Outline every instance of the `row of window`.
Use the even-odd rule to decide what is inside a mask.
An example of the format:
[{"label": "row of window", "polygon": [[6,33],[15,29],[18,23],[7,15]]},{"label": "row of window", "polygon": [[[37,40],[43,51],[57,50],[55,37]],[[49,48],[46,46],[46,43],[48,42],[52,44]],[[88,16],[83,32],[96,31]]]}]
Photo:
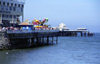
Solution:
[{"label": "row of window", "polygon": [[19,4],[6,2],[1,2],[0,0],[0,5],[7,6],[11,6],[20,7],[24,7],[24,5],[23,4]]},{"label": "row of window", "polygon": [[15,15],[2,15],[2,18],[17,18],[17,16]]},{"label": "row of window", "polygon": [[8,6],[10,7],[1,7],[1,10],[4,11],[18,11],[23,12],[23,8],[19,8]]}]

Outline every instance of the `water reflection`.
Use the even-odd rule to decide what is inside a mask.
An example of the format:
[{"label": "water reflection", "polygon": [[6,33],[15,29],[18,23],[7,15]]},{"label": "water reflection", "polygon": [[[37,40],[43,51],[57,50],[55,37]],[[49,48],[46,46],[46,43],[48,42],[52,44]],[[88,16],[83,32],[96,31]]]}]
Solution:
[{"label": "water reflection", "polygon": [[[8,50],[4,51],[0,51],[0,64],[100,64],[100,60],[99,62],[100,56],[100,42],[99,37],[97,40],[96,36],[94,39],[94,37],[90,38],[81,38],[75,37],[77,38],[71,37],[66,37],[62,38],[58,38],[61,40],[59,40],[59,44],[51,46],[47,46],[34,48],[26,49]],[[96,42],[95,40],[96,38]]]}]

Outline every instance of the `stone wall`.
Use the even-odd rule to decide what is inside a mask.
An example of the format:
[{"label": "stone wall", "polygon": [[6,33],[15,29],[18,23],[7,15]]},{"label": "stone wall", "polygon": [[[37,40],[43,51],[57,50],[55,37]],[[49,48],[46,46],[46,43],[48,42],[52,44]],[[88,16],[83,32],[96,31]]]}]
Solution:
[{"label": "stone wall", "polygon": [[8,47],[8,43],[9,45],[8,41],[9,42],[7,38],[5,36],[5,32],[0,32],[0,49],[7,49]]}]

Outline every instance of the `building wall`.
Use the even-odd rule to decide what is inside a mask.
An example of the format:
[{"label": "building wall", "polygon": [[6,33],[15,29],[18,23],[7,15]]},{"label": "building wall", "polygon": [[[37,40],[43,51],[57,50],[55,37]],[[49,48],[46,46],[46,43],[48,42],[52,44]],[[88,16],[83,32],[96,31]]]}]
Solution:
[{"label": "building wall", "polygon": [[[24,2],[20,2],[16,0],[0,0],[0,20],[5,21],[3,22],[8,21],[13,23],[14,21],[16,23],[17,18],[20,18],[18,17],[23,16],[23,13],[24,9],[23,11],[24,7]],[[1,17],[2,15],[2,19]]]}]

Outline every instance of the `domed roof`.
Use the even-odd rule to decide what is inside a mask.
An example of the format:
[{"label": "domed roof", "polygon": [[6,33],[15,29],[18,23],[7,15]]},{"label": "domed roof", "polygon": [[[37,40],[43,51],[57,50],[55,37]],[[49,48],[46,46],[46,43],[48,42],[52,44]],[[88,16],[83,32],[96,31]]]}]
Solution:
[{"label": "domed roof", "polygon": [[60,23],[59,26],[63,26],[62,27],[67,25],[63,24],[65,23]]},{"label": "domed roof", "polygon": [[23,22],[19,25],[29,25],[29,23],[27,22]]}]

